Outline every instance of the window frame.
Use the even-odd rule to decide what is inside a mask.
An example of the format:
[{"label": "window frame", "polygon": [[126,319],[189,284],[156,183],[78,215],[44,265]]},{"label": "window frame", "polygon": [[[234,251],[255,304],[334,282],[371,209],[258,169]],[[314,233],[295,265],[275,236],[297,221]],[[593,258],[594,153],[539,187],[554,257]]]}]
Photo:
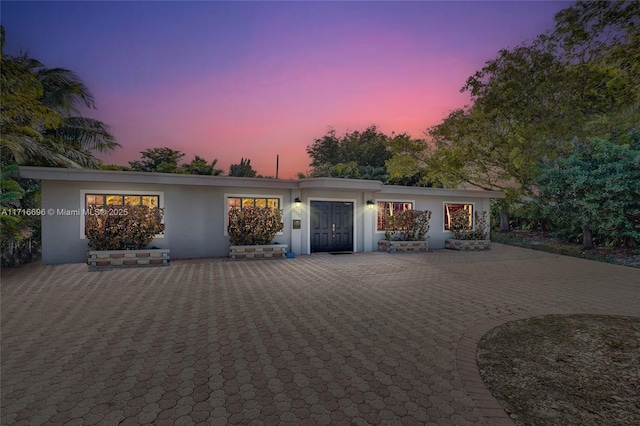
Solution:
[{"label": "window frame", "polygon": [[378,230],[378,219],[380,212],[379,208],[378,203],[396,203],[411,204],[411,210],[415,210],[416,206],[415,200],[409,200],[387,199],[374,199],[375,205],[376,215],[374,223],[375,234],[384,234],[386,230]]},{"label": "window frame", "polygon": [[[228,233],[229,217],[229,209],[230,211],[229,200],[231,198],[238,198],[242,199],[247,198],[254,198],[254,206],[255,204],[255,199],[278,199],[278,209],[283,211],[283,225],[285,222],[284,216],[283,199],[284,197],[281,195],[267,194],[242,194],[232,193],[230,194],[224,194],[224,209],[223,234],[225,237],[229,235]],[[284,235],[284,226],[282,231],[275,234],[279,236]]]},{"label": "window frame", "polygon": [[[80,211],[83,212],[87,209],[86,200],[86,195],[120,195],[124,197],[133,195],[146,196],[158,196],[158,208],[164,208],[164,192],[160,191],[134,190],[109,189],[109,190],[100,189],[96,190],[84,190],[80,190]],[[86,218],[85,220],[84,212],[80,221],[80,237],[82,240],[86,240],[85,227],[86,229]],[[154,235],[154,238],[164,238],[164,231],[163,233]],[[164,216],[162,222],[164,224]]]},{"label": "window frame", "polygon": [[475,225],[475,221],[474,214],[476,210],[475,202],[471,202],[449,201],[444,201],[442,206],[443,218],[443,229],[442,227],[444,233],[454,233],[450,229],[446,229],[446,221],[447,217],[446,212],[446,205],[450,204],[454,205],[471,206],[471,216],[470,214],[471,225],[472,229]]}]

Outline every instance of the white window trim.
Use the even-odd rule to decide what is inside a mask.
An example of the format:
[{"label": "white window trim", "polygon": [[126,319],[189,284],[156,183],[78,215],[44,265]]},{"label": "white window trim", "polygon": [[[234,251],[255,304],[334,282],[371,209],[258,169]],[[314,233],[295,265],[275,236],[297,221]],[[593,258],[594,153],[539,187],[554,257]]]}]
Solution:
[{"label": "white window trim", "polygon": [[453,204],[472,205],[473,212],[472,213],[471,217],[472,223],[472,227],[476,226],[475,225],[475,220],[474,216],[476,211],[476,203],[474,202],[458,201],[443,201],[442,206],[441,212],[443,213],[443,218],[442,227],[443,233],[453,234],[454,233],[450,230],[445,229],[445,223],[444,206],[447,204]]},{"label": "white window trim", "polygon": [[[233,193],[231,194],[224,194],[224,224],[223,235],[228,236],[229,215],[228,202],[228,198],[275,198],[279,199],[279,204],[280,208],[283,212],[283,217],[282,219],[284,224],[284,214],[283,197],[282,195],[264,194],[239,194]],[[278,232],[276,235],[280,236],[284,235],[284,226],[282,231]]]},{"label": "white window trim", "polygon": [[[84,190],[80,190],[80,212],[83,212],[86,207],[86,195],[89,194],[118,195],[142,195],[157,196],[159,197],[158,206],[160,208],[164,208],[164,192],[157,191],[137,190],[130,190],[112,189],[106,190],[102,189],[96,190]],[[80,237],[82,240],[86,240],[85,229],[85,219],[84,215],[80,215],[81,218],[80,223]],[[164,238],[164,233],[153,236],[155,238]],[[164,216],[162,222],[164,224]]]},{"label": "white window trim", "polygon": [[407,203],[411,203],[412,205],[412,209],[415,210],[416,208],[416,201],[414,200],[410,200],[388,199],[374,199],[374,204],[375,218],[374,223],[373,225],[375,234],[383,234],[386,232],[383,230],[378,230],[377,227],[377,220],[378,208],[377,203],[380,202],[386,202]]}]

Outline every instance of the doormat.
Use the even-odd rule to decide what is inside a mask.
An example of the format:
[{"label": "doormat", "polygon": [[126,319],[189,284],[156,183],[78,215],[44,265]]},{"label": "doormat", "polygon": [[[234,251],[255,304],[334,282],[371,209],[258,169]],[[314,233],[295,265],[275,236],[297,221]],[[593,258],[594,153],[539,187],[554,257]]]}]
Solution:
[{"label": "doormat", "polygon": [[341,251],[339,252],[329,252],[329,254],[334,255],[340,255],[349,254],[353,254],[353,252],[351,251]]}]

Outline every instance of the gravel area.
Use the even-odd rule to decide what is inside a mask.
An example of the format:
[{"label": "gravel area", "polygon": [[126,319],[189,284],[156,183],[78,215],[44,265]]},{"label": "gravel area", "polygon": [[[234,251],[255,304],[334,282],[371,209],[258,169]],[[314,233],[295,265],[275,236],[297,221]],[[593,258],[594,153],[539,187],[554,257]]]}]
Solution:
[{"label": "gravel area", "polygon": [[530,319],[510,322],[494,329],[482,339],[478,348],[478,361],[481,377],[517,425],[640,425],[640,318],[586,315],[575,315],[563,316],[551,315]]}]

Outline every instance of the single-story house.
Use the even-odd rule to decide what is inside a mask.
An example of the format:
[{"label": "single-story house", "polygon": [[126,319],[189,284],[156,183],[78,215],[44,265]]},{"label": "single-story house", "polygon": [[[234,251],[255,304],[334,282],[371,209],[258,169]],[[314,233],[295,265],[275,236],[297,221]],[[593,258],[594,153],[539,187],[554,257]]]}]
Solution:
[{"label": "single-story house", "polygon": [[229,238],[227,234],[228,214],[231,207],[252,205],[277,207],[283,211],[284,228],[274,241],[288,246],[295,254],[342,251],[365,252],[377,250],[377,242],[384,238],[385,215],[405,209],[430,210],[432,214],[428,235],[430,248],[443,248],[445,240],[453,236],[449,229],[450,213],[463,207],[471,212],[489,211],[491,198],[504,198],[504,193],[489,191],[429,188],[386,185],[378,181],[334,178],[313,178],[298,180],[271,179],[98,170],[34,167],[20,167],[22,177],[40,180],[42,185],[42,263],[51,264],[86,262],[88,246],[85,234],[85,213],[89,206],[100,205],[143,204],[164,208],[165,232],[153,239],[152,246],[170,249],[172,259],[228,256]]}]

